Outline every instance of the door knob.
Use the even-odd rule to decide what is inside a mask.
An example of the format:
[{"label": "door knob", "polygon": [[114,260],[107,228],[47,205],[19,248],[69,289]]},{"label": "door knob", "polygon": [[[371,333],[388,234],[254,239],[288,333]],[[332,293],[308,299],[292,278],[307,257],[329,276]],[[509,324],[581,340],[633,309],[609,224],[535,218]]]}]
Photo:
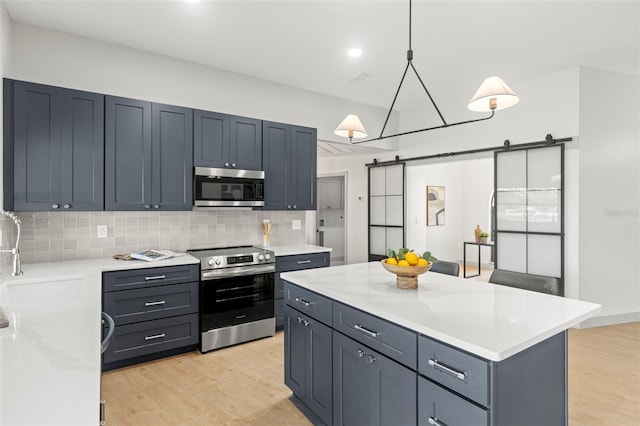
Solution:
[{"label": "door knob", "polygon": [[54,209],[58,209],[59,207],[59,205],[57,204],[53,204],[52,207]]},{"label": "door knob", "polygon": [[232,163],[231,167],[232,166],[234,169],[236,167],[236,163]]},{"label": "door knob", "polygon": [[154,204],[153,207],[154,209],[158,209],[160,207],[159,204]]},{"label": "door knob", "polygon": [[227,162],[223,165],[225,165],[225,167],[229,167],[231,165]]},{"label": "door knob", "polygon": [[144,207],[145,209],[149,209],[151,206],[149,204],[145,204]]},{"label": "door knob", "polygon": [[68,204],[64,204],[64,206],[62,206],[66,209],[69,209],[71,206]]}]

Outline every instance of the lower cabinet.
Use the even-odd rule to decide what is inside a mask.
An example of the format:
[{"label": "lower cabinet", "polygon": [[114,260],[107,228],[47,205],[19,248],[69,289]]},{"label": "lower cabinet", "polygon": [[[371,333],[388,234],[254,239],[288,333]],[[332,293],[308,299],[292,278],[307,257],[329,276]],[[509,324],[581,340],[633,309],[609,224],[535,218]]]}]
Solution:
[{"label": "lower cabinet", "polygon": [[415,425],[417,421],[417,373],[377,352],[334,330],[333,333],[333,425]]},{"label": "lower cabinet", "polygon": [[331,424],[332,410],[332,332],[331,328],[291,307],[287,304],[284,309],[286,319],[285,324],[285,383],[302,402],[306,405],[326,424]]}]

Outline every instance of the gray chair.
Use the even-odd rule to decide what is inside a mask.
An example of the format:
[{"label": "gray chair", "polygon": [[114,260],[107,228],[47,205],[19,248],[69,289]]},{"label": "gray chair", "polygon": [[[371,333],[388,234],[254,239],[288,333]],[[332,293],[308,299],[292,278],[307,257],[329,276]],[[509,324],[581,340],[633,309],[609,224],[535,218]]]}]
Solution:
[{"label": "gray chair", "polygon": [[455,276],[459,276],[459,271],[460,267],[458,263],[438,260],[439,261],[434,262],[430,269],[431,272],[435,272],[440,273],[447,274]]},{"label": "gray chair", "polygon": [[559,296],[563,296],[564,292],[563,283],[559,278],[546,276],[522,273],[497,269],[492,274],[489,279],[489,283],[493,283],[532,291],[555,295]]}]

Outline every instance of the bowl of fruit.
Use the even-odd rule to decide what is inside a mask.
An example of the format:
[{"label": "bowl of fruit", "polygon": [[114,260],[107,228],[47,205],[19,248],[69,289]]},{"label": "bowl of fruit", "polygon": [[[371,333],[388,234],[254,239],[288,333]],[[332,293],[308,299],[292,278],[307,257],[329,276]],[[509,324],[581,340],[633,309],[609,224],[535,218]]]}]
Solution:
[{"label": "bowl of fruit", "polygon": [[405,248],[400,248],[397,253],[391,249],[387,249],[387,258],[381,261],[383,268],[396,275],[396,286],[401,289],[413,289],[417,288],[418,282],[418,276],[425,273],[431,269],[433,262],[438,260],[429,252],[425,252],[421,255],[412,250]]}]

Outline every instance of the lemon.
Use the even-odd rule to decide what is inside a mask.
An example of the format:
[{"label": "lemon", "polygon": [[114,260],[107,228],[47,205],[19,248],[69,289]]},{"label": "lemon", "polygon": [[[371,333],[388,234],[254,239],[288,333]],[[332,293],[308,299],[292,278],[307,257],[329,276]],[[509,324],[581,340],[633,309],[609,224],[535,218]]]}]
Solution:
[{"label": "lemon", "polygon": [[429,261],[423,258],[419,258],[417,262],[417,266],[427,266],[429,263]]},{"label": "lemon", "polygon": [[410,266],[409,262],[406,260],[401,260],[398,262],[398,266]]},{"label": "lemon", "polygon": [[397,259],[394,257],[389,257],[391,258],[387,258],[385,262],[388,264],[393,265],[397,265],[398,263]]},{"label": "lemon", "polygon": [[409,264],[413,266],[417,264],[419,259],[419,256],[414,252],[409,252],[404,255],[405,259]]}]

